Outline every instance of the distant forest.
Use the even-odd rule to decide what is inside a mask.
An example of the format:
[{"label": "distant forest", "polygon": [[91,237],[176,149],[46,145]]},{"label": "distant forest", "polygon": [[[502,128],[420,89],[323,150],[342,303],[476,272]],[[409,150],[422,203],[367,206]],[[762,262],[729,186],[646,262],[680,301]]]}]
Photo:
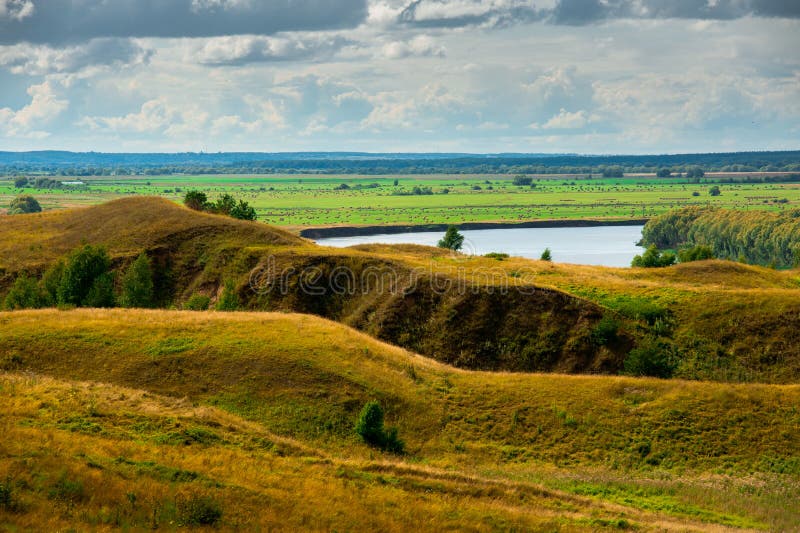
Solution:
[{"label": "distant forest", "polygon": [[81,153],[57,151],[0,152],[0,175],[39,174],[57,176],[130,175],[196,174],[274,174],[418,174],[594,174],[617,175],[621,173],[655,172],[663,168],[678,174],[698,168],[706,172],[800,172],[800,151],[715,153],[703,154],[650,155],[504,154],[462,154],[456,153],[434,154],[387,154],[348,152],[262,153]]}]

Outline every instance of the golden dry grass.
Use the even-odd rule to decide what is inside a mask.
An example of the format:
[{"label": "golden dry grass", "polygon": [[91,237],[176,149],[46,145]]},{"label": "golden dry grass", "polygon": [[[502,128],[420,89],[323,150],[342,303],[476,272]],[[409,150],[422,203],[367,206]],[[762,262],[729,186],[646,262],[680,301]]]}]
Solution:
[{"label": "golden dry grass", "polygon": [[[177,518],[174,502],[184,493],[213,494],[225,511],[224,527],[336,529],[535,529],[594,530],[628,524],[643,529],[709,530],[736,527],[789,530],[800,525],[800,516],[792,504],[799,496],[800,458],[795,444],[800,440],[800,386],[740,385],[615,377],[470,372],[454,369],[378,341],[336,323],[307,315],[113,310],[47,311],[0,313],[0,364],[9,373],[0,389],[4,410],[3,467],[32,511],[52,504],[59,511],[40,523],[37,512],[4,515],[22,527],[128,523],[140,526],[155,510],[162,526]],[[408,455],[400,457],[378,453],[360,443],[351,430],[361,405],[378,398],[407,444]],[[73,506],[47,496],[64,471],[68,479],[80,479],[89,494]],[[145,463],[202,474],[187,484],[153,479],[169,471]],[[124,506],[128,492],[155,495],[140,515]]]}]

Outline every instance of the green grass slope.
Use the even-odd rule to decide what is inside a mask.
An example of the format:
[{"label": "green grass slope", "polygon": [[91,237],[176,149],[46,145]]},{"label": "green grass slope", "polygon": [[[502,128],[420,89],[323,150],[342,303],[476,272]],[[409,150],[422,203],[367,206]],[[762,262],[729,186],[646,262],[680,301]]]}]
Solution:
[{"label": "green grass slope", "polygon": [[[27,441],[14,438],[0,448],[13,488],[34,508],[61,476],[103,480],[142,463],[201,473],[203,480],[186,489],[192,494],[210,492],[228,508],[248,510],[248,502],[268,501],[276,514],[289,493],[302,511],[317,508],[317,517],[302,527],[354,529],[366,524],[381,528],[425,519],[422,529],[473,527],[478,530],[519,528],[588,529],[627,524],[647,529],[712,529],[717,526],[790,530],[800,525],[795,502],[800,495],[800,386],[744,385],[628,378],[475,372],[458,370],[380,342],[336,323],[305,315],[260,313],[208,313],[114,310],[44,311],[0,313],[0,364],[10,380],[29,379],[30,385],[0,387],[8,406],[3,419],[9,431],[32,431]],[[353,423],[363,403],[378,399],[406,442],[406,456],[383,455],[363,445],[353,433]],[[84,386],[54,384],[64,400],[47,400],[36,375],[71,382],[100,382],[147,392],[94,392]],[[258,471],[276,463],[275,476],[285,467],[295,472],[286,482],[240,479],[246,465]],[[61,454],[27,453],[24,444],[42,438],[41,430]],[[87,514],[70,514],[70,509],[103,506],[84,494],[76,505],[57,506],[69,522]],[[163,516],[179,513],[177,484],[157,489],[170,504]],[[159,403],[197,410],[194,414],[161,413]],[[268,454],[258,450],[254,434],[275,444]],[[245,498],[222,492],[241,487],[251,490]],[[23,513],[6,518],[22,525],[31,517]],[[419,515],[400,515],[421,500]],[[537,499],[545,488],[562,496]],[[22,473],[33,466],[42,472],[39,477]],[[371,515],[380,506],[388,506],[388,515]],[[141,420],[142,413],[164,418],[160,421]],[[121,496],[108,509],[127,505]]]}]

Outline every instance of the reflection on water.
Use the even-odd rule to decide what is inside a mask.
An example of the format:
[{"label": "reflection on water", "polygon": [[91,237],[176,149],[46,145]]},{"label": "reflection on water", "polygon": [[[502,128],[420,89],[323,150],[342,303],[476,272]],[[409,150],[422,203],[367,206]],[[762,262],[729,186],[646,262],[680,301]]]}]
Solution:
[{"label": "reflection on water", "polygon": [[[641,239],[642,225],[632,226],[608,226],[559,228],[518,228],[475,230],[465,230],[461,232],[465,237],[463,252],[480,255],[492,252],[500,252],[527,258],[539,258],[544,248],[550,248],[554,262],[623,267],[629,266],[634,256],[641,253],[642,249],[634,244]],[[430,232],[327,238],[316,240],[320,245],[342,247],[371,243],[381,243],[392,244],[409,243],[435,246],[444,233]]]}]

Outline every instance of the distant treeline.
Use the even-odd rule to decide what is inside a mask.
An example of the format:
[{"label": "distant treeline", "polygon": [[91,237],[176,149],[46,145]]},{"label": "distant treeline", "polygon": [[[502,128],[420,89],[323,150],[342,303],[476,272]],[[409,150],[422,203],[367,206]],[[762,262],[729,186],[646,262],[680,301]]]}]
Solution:
[{"label": "distant treeline", "polygon": [[0,152],[0,173],[7,175],[23,173],[40,173],[65,176],[121,175],[155,175],[179,173],[202,174],[270,174],[274,173],[363,174],[577,174],[653,173],[665,169],[675,173],[684,173],[696,168],[709,172],[800,172],[800,151],[659,155],[617,155],[601,156],[529,154],[392,154],[346,153],[244,153],[116,154],[43,151],[39,152]]},{"label": "distant treeline", "polygon": [[732,210],[696,207],[687,207],[650,219],[643,229],[643,243],[663,249],[676,249],[699,245],[710,246],[717,258],[735,260],[755,264],[783,267],[797,266],[800,261],[800,209],[788,210],[780,212]]}]

